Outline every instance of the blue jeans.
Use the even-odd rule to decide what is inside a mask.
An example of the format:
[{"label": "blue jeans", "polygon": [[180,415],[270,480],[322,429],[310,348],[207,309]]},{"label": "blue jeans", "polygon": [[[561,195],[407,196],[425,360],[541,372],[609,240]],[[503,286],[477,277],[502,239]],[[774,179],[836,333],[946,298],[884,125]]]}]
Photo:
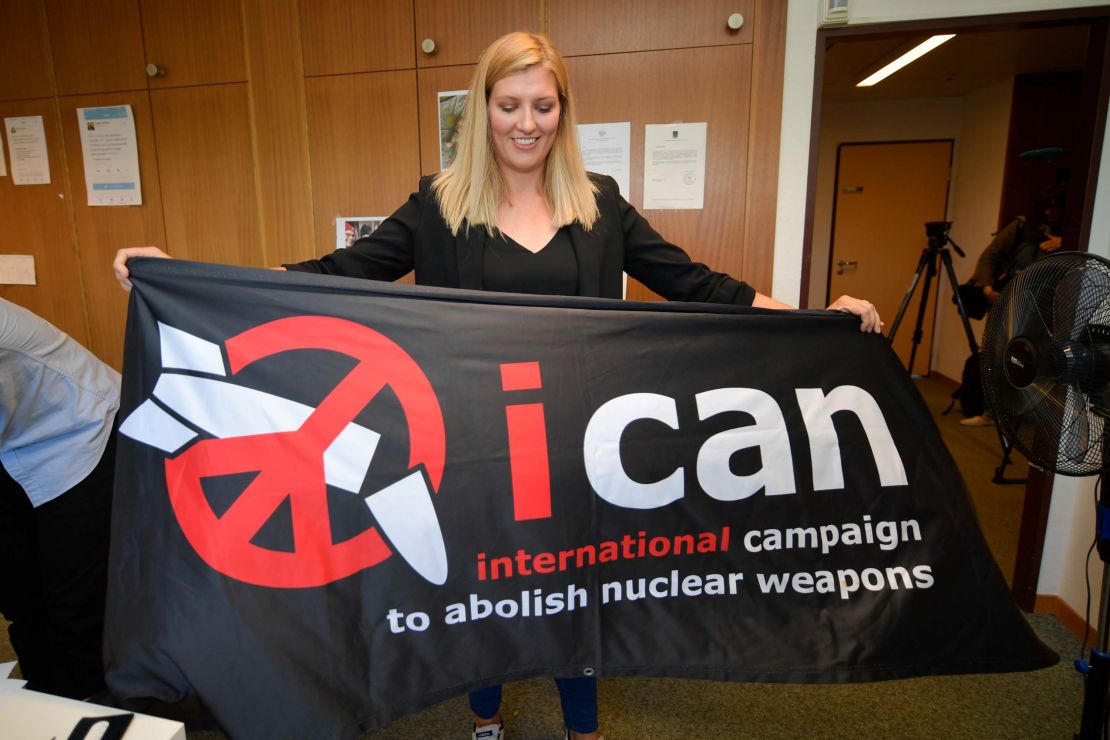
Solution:
[{"label": "blue jeans", "polygon": [[[574,678],[554,678],[556,685],[559,690],[565,725],[569,729],[579,733],[595,732],[599,727],[597,707],[597,682],[595,677],[576,677]],[[490,718],[498,713],[501,701],[502,686],[499,684],[472,692],[469,696],[471,710],[478,718]]]}]

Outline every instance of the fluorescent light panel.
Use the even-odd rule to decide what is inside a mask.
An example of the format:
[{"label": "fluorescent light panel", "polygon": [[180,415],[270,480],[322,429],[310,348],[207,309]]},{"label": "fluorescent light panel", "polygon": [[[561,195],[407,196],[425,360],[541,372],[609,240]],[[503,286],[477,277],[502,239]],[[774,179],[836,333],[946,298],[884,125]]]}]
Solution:
[{"label": "fluorescent light panel", "polygon": [[857,84],[856,87],[867,87],[872,86],[926,54],[952,38],[956,34],[942,34],[933,36],[883,67]]}]

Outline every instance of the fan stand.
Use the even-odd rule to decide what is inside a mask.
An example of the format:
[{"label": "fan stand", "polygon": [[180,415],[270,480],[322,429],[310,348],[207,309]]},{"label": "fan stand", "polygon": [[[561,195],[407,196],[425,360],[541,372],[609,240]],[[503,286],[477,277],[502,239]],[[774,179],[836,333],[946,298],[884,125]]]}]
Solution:
[{"label": "fan stand", "polygon": [[1110,689],[1110,652],[1107,647],[1110,642],[1110,511],[1105,500],[1106,494],[1100,492],[1099,500],[1096,504],[1096,539],[1099,556],[1104,565],[1101,588],[1100,605],[1096,645],[1092,647],[1088,661],[1076,660],[1075,667],[1086,676],[1080,732],[1075,736],[1079,740],[1097,740],[1102,737],[1106,722],[1108,693]]},{"label": "fan stand", "polygon": [[[943,265],[955,300],[971,353],[977,356],[979,348],[958,288],[959,284],[954,271],[949,245],[962,257],[967,255],[946,233],[938,236],[929,235],[927,245],[923,250],[915,272],[888,335],[888,341],[892,344],[917,286],[924,272],[925,280],[916,317],[910,357],[907,369],[911,375],[918,347],[923,339],[923,325],[932,281],[937,272],[937,261],[938,257]],[[998,484],[1025,484],[1026,478],[1006,478],[1005,473],[1006,467],[1012,463],[1011,454],[1012,447],[1006,439],[996,420],[995,428],[998,435],[1002,454],[999,466],[995,468],[992,482]]]}]

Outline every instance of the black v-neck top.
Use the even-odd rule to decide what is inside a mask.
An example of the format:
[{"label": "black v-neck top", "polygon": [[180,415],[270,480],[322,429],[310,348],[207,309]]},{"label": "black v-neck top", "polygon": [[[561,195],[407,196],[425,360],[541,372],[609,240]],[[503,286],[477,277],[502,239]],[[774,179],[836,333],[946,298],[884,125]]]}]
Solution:
[{"label": "black v-neck top", "polygon": [[500,231],[487,240],[482,272],[482,288],[489,291],[549,295],[572,296],[578,293],[578,266],[568,229],[564,227],[559,229],[548,243],[540,251],[533,253]]}]

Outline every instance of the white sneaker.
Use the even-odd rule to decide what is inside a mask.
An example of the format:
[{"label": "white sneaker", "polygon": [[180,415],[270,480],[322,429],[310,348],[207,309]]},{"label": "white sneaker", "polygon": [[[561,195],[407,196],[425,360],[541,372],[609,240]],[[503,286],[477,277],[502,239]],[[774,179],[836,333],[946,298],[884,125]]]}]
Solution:
[{"label": "white sneaker", "polygon": [[994,420],[991,416],[984,414],[967,418],[958,421],[960,425],[968,427],[977,427],[994,426]]},{"label": "white sneaker", "polygon": [[505,740],[506,736],[502,724],[498,723],[473,728],[472,740]]},{"label": "white sneaker", "polygon": [[[564,728],[564,740],[570,740],[569,734],[569,730],[568,728]],[[597,740],[605,740],[603,735],[599,735]]]}]

